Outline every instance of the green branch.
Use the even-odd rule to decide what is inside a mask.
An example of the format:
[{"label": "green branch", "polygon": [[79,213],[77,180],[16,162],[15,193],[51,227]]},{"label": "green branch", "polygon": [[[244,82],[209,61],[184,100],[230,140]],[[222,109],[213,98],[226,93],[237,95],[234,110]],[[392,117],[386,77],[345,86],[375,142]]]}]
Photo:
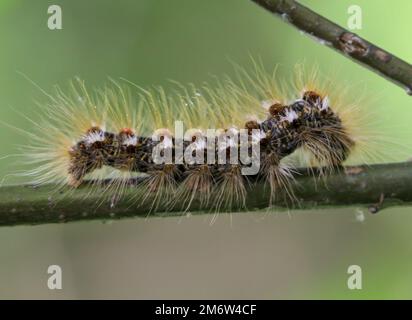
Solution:
[{"label": "green branch", "polygon": [[[408,205],[412,203],[412,163],[397,163],[367,166],[348,167],[329,176],[326,183],[310,175],[305,171],[301,171],[296,180],[295,193],[298,202],[292,206],[280,197],[273,208],[267,208],[269,201],[269,187],[263,183],[251,184],[246,201],[247,210],[253,210],[268,209],[269,213],[289,208],[298,209],[323,208],[346,206],[363,206],[369,208],[370,212],[374,213],[385,207],[396,205]],[[150,212],[151,202],[140,204],[133,203],[135,188],[129,188],[123,200],[114,205],[108,201],[102,201],[101,195],[97,192],[90,194],[91,187],[86,185],[75,190],[56,192],[56,186],[50,185],[36,188],[28,186],[5,186],[0,188],[0,226],[54,223],[97,219],[106,220],[137,216],[142,217],[149,217],[159,216],[166,217],[184,215],[184,208],[178,205],[171,209],[164,207],[159,207],[156,211]],[[197,214],[211,213],[209,211],[201,210],[195,202],[190,213]]]},{"label": "green branch", "polygon": [[322,43],[336,50],[346,56],[365,66],[405,89],[408,94],[412,96],[412,65],[402,60],[390,53],[378,47],[357,35],[345,29],[323,17],[304,6],[293,0],[252,0],[264,8],[271,12],[281,16],[283,20],[288,22],[307,34],[317,39]]}]

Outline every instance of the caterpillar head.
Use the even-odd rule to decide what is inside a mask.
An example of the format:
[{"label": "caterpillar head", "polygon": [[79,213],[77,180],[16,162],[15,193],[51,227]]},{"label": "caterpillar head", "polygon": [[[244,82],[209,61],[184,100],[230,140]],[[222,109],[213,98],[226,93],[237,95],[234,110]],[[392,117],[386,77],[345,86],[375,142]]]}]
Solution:
[{"label": "caterpillar head", "polygon": [[327,110],[329,107],[329,100],[328,96],[324,96],[321,94],[311,90],[309,90],[302,93],[302,100],[303,100],[312,106],[318,108],[322,111]]}]

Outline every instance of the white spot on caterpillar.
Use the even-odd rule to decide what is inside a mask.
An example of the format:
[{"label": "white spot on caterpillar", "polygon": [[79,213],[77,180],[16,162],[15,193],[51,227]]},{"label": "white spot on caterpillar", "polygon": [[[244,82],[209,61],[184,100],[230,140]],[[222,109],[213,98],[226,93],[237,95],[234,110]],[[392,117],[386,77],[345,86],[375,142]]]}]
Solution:
[{"label": "white spot on caterpillar", "polygon": [[324,96],[326,97],[322,100],[322,102],[319,106],[320,110],[325,111],[323,110],[328,110],[330,105],[328,96]]},{"label": "white spot on caterpillar", "polygon": [[127,138],[126,138],[122,141],[122,145],[129,146],[136,146],[137,144],[137,137],[133,135],[131,136],[128,135]]},{"label": "white spot on caterpillar", "polygon": [[91,145],[96,142],[100,142],[104,141],[104,132],[100,130],[99,131],[95,131],[87,133],[83,138],[85,142],[87,145]]},{"label": "white spot on caterpillar", "polygon": [[290,123],[291,123],[298,118],[298,117],[297,113],[293,110],[287,109],[284,116],[281,119],[281,121],[286,121]]}]

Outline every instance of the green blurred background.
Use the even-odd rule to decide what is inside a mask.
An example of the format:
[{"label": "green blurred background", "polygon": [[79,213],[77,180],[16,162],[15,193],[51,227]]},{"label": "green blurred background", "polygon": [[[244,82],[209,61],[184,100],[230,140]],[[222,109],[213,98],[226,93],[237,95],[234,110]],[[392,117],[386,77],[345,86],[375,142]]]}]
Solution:
[{"label": "green blurred background", "polygon": [[[365,207],[344,209],[262,214],[246,214],[222,215],[212,227],[208,216],[162,219],[133,219],[111,222],[88,222],[30,227],[0,228],[0,298],[225,298],[264,299],[287,298],[412,298],[412,221],[411,208],[396,208],[385,210],[375,216],[369,215]],[[250,56],[260,57],[268,69],[280,63],[280,75],[288,78],[295,63],[303,61],[309,66],[317,63],[322,71],[340,75],[338,79],[365,88],[375,99],[372,108],[377,111],[399,147],[386,161],[405,160],[410,146],[412,107],[411,98],[401,89],[300,33],[247,0],[86,0],[35,0],[0,0],[0,120],[29,130],[31,124],[18,113],[36,118],[35,100],[45,99],[38,89],[19,73],[25,74],[48,92],[56,84],[64,87],[70,79],[79,75],[90,87],[106,84],[109,76],[115,78],[123,77],[141,85],[159,84],[169,87],[168,79],[199,84],[213,75],[233,74],[229,59],[247,67],[250,63]],[[333,21],[346,26],[348,6],[356,4],[363,9],[363,29],[355,32],[408,61],[412,61],[412,43],[410,39],[412,1],[350,0],[307,0],[302,2]],[[0,124],[1,157],[16,153],[16,145],[28,142],[7,126]],[[47,7],[53,4],[61,5],[63,12],[63,30],[51,31],[47,28]],[[52,291],[47,288],[47,266],[59,264],[63,270],[63,290]],[[348,265],[361,265],[363,272],[363,289],[353,291],[346,288]],[[16,170],[16,159],[12,157],[0,160],[0,178]]]}]

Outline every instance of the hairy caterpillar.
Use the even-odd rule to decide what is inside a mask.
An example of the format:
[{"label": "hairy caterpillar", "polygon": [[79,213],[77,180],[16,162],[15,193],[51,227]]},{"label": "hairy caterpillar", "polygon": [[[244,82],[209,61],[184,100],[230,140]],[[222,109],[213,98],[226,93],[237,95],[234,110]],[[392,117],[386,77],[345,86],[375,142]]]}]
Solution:
[{"label": "hairy caterpillar", "polygon": [[[24,173],[35,184],[54,183],[60,187],[79,188],[85,183],[94,185],[90,192],[100,192],[102,199],[109,198],[113,206],[119,200],[126,189],[136,190],[134,204],[150,201],[154,210],[161,204],[171,206],[182,202],[189,211],[193,200],[205,208],[210,207],[216,211],[245,206],[246,186],[262,179],[271,190],[270,206],[276,196],[285,196],[294,201],[293,188],[294,167],[290,159],[299,152],[305,155],[305,165],[323,167],[325,173],[338,167],[358,149],[363,149],[369,139],[358,103],[342,88],[337,89],[332,82],[321,78],[315,70],[308,75],[299,71],[292,84],[280,83],[275,73],[266,73],[261,65],[255,64],[254,72],[249,73],[238,67],[236,79],[226,77],[213,88],[206,84],[198,88],[193,85],[184,86],[179,84],[168,94],[162,87],[142,88],[130,83],[121,86],[113,80],[110,86],[90,93],[80,79],[73,83],[70,95],[57,88],[55,95],[49,95],[49,104],[42,106],[41,121],[31,121],[38,130],[29,134],[30,143],[25,149],[25,155],[33,169]],[[242,151],[250,157],[255,156],[259,163],[258,170],[251,175],[244,175],[242,170],[251,166],[239,155]],[[176,135],[176,121],[180,121],[188,128],[180,145]],[[207,134],[213,127],[214,135]],[[170,161],[163,161],[167,154]]]}]

